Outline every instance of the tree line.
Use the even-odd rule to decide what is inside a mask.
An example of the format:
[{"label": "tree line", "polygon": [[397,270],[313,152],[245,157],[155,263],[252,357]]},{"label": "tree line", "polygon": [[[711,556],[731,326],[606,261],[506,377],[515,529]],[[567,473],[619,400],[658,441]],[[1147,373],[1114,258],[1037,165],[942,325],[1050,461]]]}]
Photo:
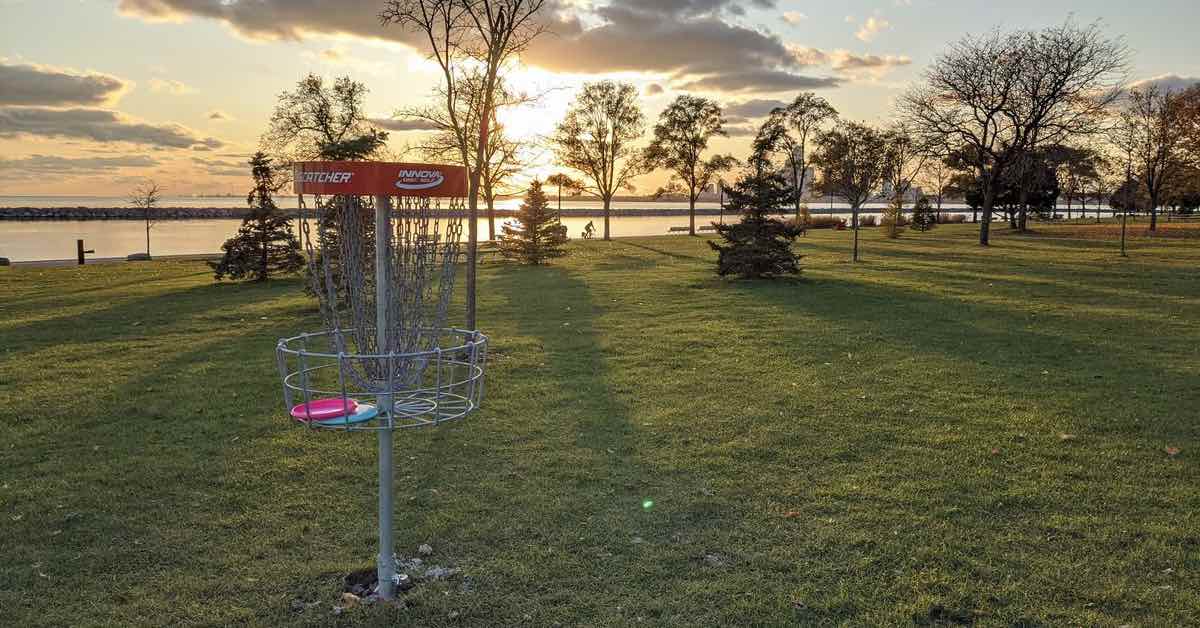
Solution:
[{"label": "tree line", "polygon": [[[911,192],[919,186],[940,214],[945,198],[962,197],[975,210],[980,244],[988,245],[993,219],[1002,216],[1014,229],[1027,230],[1030,216],[1053,215],[1059,198],[1087,212],[1089,202],[1149,213],[1153,231],[1163,206],[1190,210],[1200,194],[1200,86],[1177,92],[1153,85],[1127,86],[1129,52],[1121,39],[1107,36],[1098,25],[1064,24],[1041,29],[991,32],[962,38],[949,46],[895,104],[891,123],[876,125],[841,119],[834,107],[816,94],[803,93],[766,116],[745,159],[709,152],[710,141],[727,134],[727,122],[716,100],[689,94],[679,95],[649,127],[634,85],[608,80],[585,83],[552,134],[539,146],[508,134],[496,113],[537,98],[511,90],[504,78],[531,42],[543,34],[544,0],[394,0],[385,3],[379,20],[418,33],[443,76],[430,104],[398,110],[397,117],[420,120],[434,130],[415,147],[426,159],[457,162],[469,169],[468,313],[473,312],[473,269],[478,236],[474,231],[482,199],[487,213],[490,240],[495,238],[494,205],[499,193],[512,191],[516,176],[551,153],[563,170],[548,182],[559,189],[591,192],[603,202],[603,238],[611,239],[610,202],[638,176],[661,168],[671,176],[659,193],[679,193],[689,200],[689,232],[695,234],[695,204],[701,192],[714,186],[733,191],[726,178],[754,180],[761,190],[766,175],[777,176],[787,195],[753,194],[748,198],[780,201],[762,210],[794,212],[797,224],[803,222],[803,196],[812,170],[816,191],[843,198],[851,207],[851,228],[857,231],[861,207],[877,199],[889,203],[883,220],[889,236],[897,236]],[[387,136],[363,111],[364,85],[343,77],[329,85],[311,75],[280,98],[263,142],[282,164],[292,159],[388,159]]]}]

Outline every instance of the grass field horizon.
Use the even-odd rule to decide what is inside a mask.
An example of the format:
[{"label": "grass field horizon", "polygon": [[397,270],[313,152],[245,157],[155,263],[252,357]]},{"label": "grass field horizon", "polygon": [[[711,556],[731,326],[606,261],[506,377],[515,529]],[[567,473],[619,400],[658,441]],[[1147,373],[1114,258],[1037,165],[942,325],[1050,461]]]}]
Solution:
[{"label": "grass field horizon", "polygon": [[1064,227],[1039,225],[1033,237],[995,228],[992,247],[978,247],[976,226],[961,224],[885,241],[879,229],[863,230],[863,263],[849,263],[849,232],[814,231],[797,243],[805,272],[797,279],[753,283],[719,279],[705,239],[682,236],[572,242],[569,257],[542,268],[490,262],[480,270],[480,328],[492,337],[487,400],[479,415],[435,431],[397,435],[397,554],[411,558],[421,542],[434,546],[429,562],[462,570],[457,577],[417,586],[402,609],[379,605],[332,614],[346,572],[371,566],[375,549],[375,448],[369,434],[311,433],[284,419],[273,351],[277,338],[319,328],[319,317],[297,278],[243,285],[215,284],[206,265],[194,262],[0,269],[0,531],[0,623],[23,626],[176,624],[489,626],[902,625],[1064,626],[1189,625],[1200,623],[1200,251],[1189,238],[1135,239],[1125,260],[1111,240],[1074,240]]}]

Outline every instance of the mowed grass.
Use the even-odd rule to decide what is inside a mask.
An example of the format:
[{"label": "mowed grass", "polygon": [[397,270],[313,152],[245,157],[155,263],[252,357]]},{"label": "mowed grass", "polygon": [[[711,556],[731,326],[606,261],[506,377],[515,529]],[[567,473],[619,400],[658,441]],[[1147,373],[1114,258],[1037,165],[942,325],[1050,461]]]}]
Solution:
[{"label": "mowed grass", "polygon": [[404,609],[376,606],[333,615],[343,573],[372,565],[375,548],[375,439],[369,434],[311,433],[285,420],[272,349],[277,338],[320,325],[297,279],[254,285],[216,285],[203,265],[182,262],[0,271],[0,624],[16,626],[208,625],[603,626],[943,625],[1030,626],[1179,626],[1200,624],[1200,256],[1194,241],[1137,241],[1123,260],[1111,242],[1016,236],[998,228],[992,248],[979,249],[967,224],[885,242],[877,230],[864,230],[863,264],[848,264],[848,232],[814,232],[799,243],[806,269],[801,280],[751,283],[717,279],[705,240],[686,236],[573,243],[570,257],[542,269],[491,263],[481,269],[480,324],[493,338],[486,409],[466,422],[397,437],[396,532],[402,556],[426,541],[436,549],[430,563],[462,569],[462,576],[417,587]]}]

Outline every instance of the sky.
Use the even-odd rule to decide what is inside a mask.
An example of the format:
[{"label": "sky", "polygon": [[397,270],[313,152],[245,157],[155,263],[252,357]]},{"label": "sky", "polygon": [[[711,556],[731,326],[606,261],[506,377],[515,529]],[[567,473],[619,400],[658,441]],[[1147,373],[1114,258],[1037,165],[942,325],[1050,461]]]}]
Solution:
[{"label": "sky", "polygon": [[[329,78],[346,74],[368,85],[368,113],[391,127],[391,151],[414,161],[420,156],[405,152],[423,133],[393,122],[396,111],[426,103],[440,76],[411,32],[377,23],[382,0],[0,0],[0,195],[124,195],[149,176],[171,194],[243,194],[249,186],[248,156],[256,150],[277,96],[310,71]],[[1083,24],[1098,21],[1109,35],[1123,38],[1131,50],[1130,82],[1157,81],[1181,86],[1200,80],[1200,47],[1193,28],[1200,22],[1200,4],[1194,0],[1011,0],[1000,2],[978,0],[551,0],[551,32],[537,41],[511,79],[518,87],[543,96],[533,105],[502,114],[506,126],[513,134],[533,140],[551,132],[582,83],[607,78],[635,83],[650,124],[674,97],[687,92],[712,98],[724,106],[731,136],[714,140],[711,149],[744,158],[752,132],[768,110],[806,90],[821,94],[847,119],[885,123],[895,98],[954,40],[993,29],[1040,28],[1072,19]],[[542,176],[556,171],[552,153],[541,150],[530,174]],[[638,192],[650,192],[666,178],[661,172],[637,180]]]}]

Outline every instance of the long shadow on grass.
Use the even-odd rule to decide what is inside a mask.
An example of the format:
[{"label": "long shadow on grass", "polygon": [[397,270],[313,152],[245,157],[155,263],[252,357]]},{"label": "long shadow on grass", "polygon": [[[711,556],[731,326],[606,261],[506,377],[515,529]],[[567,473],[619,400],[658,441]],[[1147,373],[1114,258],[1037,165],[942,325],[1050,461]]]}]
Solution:
[{"label": "long shadow on grass", "polygon": [[[1056,398],[1052,387],[1067,385],[1038,376],[1042,373],[1092,382],[1070,392],[1086,399],[1091,407],[1122,406],[1131,414],[1132,424],[1105,426],[1183,436],[1192,432],[1194,427],[1172,420],[1181,404],[1200,403],[1192,375],[1165,362],[1162,356],[1140,351],[1132,342],[1113,352],[1108,344],[1097,342],[1094,329],[1113,329],[1112,320],[1099,320],[1093,325],[1084,325],[1085,319],[1068,324],[1057,320],[1037,320],[1018,308],[959,301],[865,281],[822,279],[803,292],[784,286],[745,284],[738,287],[748,298],[768,301],[801,315],[814,317],[845,328],[852,344],[853,330],[874,330],[885,335],[890,343],[909,347],[913,355],[936,353],[992,371],[995,393],[1012,398],[1036,398],[1047,404],[1064,404],[1068,412],[1071,408],[1066,400]],[[1120,374],[1135,371],[1156,384],[1155,394],[1138,397],[1134,385],[1120,380]]]},{"label": "long shadow on grass", "polygon": [[246,323],[246,312],[238,312],[241,307],[300,292],[299,280],[284,280],[262,284],[205,284],[110,302],[104,306],[76,315],[38,320],[4,330],[0,338],[7,346],[24,351],[31,351],[63,343],[78,343],[82,344],[130,340],[158,334],[196,331],[196,327],[211,324],[224,324],[232,327]]},{"label": "long shadow on grass", "polygon": [[623,244],[655,253],[683,261],[697,261],[710,263],[714,260],[711,257],[707,258],[696,255],[683,254],[630,241],[624,241]]},{"label": "long shadow on grass", "polygon": [[503,530],[479,529],[476,534],[490,536],[490,560],[516,573],[495,586],[545,595],[545,583],[526,548],[531,538],[549,549],[540,559],[555,563],[553,589],[595,592],[581,600],[593,609],[555,609],[538,620],[571,622],[579,613],[625,624],[637,614],[652,619],[670,611],[669,596],[699,585],[706,577],[695,560],[696,549],[679,544],[672,533],[692,534],[721,526],[726,514],[702,495],[689,475],[663,469],[654,463],[655,439],[641,428],[627,389],[617,383],[605,337],[603,313],[585,280],[559,267],[514,267],[497,274],[486,283],[486,291],[504,296],[480,317],[505,324],[494,331],[495,347],[505,358],[491,367],[491,396],[483,419],[492,433],[459,454],[473,455],[472,447],[481,447],[480,457],[505,460],[488,475],[501,478],[474,499],[506,501],[505,510],[523,513],[519,518],[505,520]]}]

